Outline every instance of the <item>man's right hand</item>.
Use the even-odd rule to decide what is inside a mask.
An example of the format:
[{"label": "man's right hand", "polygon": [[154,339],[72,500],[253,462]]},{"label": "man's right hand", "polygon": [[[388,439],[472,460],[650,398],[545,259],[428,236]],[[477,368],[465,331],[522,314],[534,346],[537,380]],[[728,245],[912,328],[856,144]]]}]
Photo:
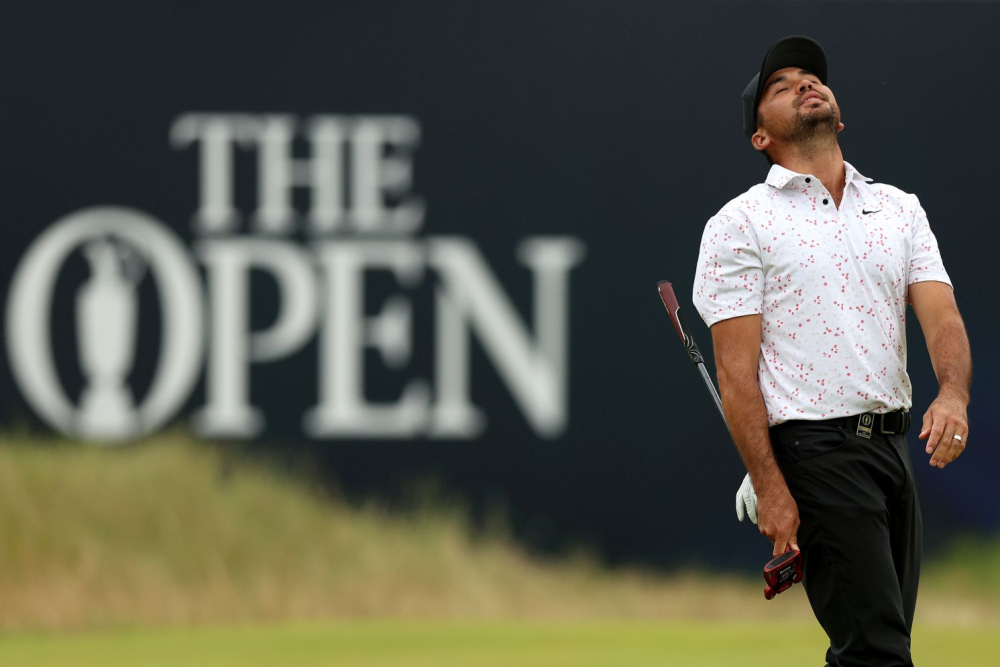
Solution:
[{"label": "man's right hand", "polygon": [[722,405],[731,434],[746,468],[751,475],[757,496],[758,525],[760,532],[773,541],[775,557],[782,554],[787,547],[797,550],[796,534],[799,524],[798,510],[775,459],[770,436],[768,415],[759,380],[759,363],[761,352],[761,314],[722,319],[711,326]]},{"label": "man's right hand", "polygon": [[762,490],[758,488],[757,509],[760,532],[773,542],[773,556],[780,555],[790,548],[798,552],[797,535],[797,530],[800,524],[797,506],[787,487],[782,480],[782,484]]}]

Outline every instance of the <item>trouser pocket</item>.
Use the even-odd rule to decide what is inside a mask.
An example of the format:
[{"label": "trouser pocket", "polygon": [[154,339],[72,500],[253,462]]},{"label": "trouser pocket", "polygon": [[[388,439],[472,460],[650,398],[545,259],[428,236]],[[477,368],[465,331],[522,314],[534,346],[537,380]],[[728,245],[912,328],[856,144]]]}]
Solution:
[{"label": "trouser pocket", "polygon": [[773,429],[771,438],[773,449],[776,457],[786,461],[799,462],[837,452],[848,445],[849,441],[848,434],[842,429],[835,426],[819,425],[797,426]]}]

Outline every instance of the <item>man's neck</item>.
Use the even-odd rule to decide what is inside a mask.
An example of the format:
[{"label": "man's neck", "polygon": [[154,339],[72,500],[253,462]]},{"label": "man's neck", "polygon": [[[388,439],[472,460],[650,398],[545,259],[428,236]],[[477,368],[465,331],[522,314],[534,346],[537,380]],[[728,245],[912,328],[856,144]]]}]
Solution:
[{"label": "man's neck", "polygon": [[835,136],[832,141],[812,142],[805,142],[789,146],[777,163],[794,172],[813,175],[819,179],[830,193],[839,209],[845,186],[846,176],[843,156]]}]

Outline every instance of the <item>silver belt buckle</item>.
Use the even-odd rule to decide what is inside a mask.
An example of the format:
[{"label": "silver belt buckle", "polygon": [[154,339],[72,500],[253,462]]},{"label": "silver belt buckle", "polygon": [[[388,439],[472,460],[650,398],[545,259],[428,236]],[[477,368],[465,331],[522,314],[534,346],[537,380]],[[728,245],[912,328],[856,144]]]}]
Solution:
[{"label": "silver belt buckle", "polygon": [[874,415],[871,413],[864,413],[859,417],[858,426],[855,434],[866,439],[871,439],[874,420]]}]

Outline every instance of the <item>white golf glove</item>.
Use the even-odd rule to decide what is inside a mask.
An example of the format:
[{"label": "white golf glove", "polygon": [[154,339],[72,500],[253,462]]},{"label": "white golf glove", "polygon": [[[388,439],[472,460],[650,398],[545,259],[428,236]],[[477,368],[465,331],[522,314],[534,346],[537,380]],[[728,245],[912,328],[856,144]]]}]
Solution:
[{"label": "white golf glove", "polygon": [[739,521],[742,523],[747,516],[753,524],[758,524],[757,505],[757,498],[749,473],[744,477],[744,479],[736,494],[736,511]]}]

